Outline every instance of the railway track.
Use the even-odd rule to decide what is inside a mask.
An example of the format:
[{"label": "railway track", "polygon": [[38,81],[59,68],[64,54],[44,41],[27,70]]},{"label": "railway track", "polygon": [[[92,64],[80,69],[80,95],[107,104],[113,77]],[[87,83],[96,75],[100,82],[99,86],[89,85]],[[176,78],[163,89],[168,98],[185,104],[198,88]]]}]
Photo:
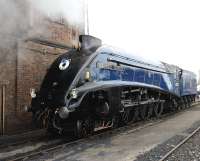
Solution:
[{"label": "railway track", "polygon": [[191,139],[196,133],[200,131],[200,126],[196,128],[192,133],[188,134],[188,136],[186,137],[181,141],[172,149],[159,160],[160,161],[167,161],[168,158],[177,150]]},{"label": "railway track", "polygon": [[[88,137],[89,138],[78,139],[80,140],[68,139],[62,140],[62,138],[57,140],[57,143],[49,145],[47,145],[43,148],[22,154],[17,155],[8,157],[7,158],[3,158],[3,160],[10,161],[10,160],[15,161],[19,161],[23,160],[23,161],[27,160],[31,160],[31,158],[36,158],[45,154],[50,153],[54,151],[59,151],[57,150],[73,146],[81,143],[85,143],[89,141],[91,139],[97,139],[100,137],[104,137],[108,136],[121,134],[121,132],[125,132],[126,130],[131,129],[129,132],[133,133],[133,132],[146,128],[146,127],[155,125],[160,123],[170,118],[180,114],[190,109],[191,108],[187,108],[177,113],[168,113],[163,115],[161,119],[158,119],[152,118],[152,120],[144,121],[140,121],[136,123],[127,125],[116,129],[110,130],[106,130],[96,134]],[[194,103],[192,106],[196,105],[198,103]],[[0,160],[2,160],[1,157]]]},{"label": "railway track", "polygon": [[33,130],[19,135],[20,134],[15,135],[5,136],[0,137],[0,149],[5,148],[9,146],[13,146],[23,144],[27,142],[28,141],[30,141],[43,140],[46,135],[45,129],[41,129],[37,130]]},{"label": "railway track", "polygon": [[156,123],[158,123],[162,121],[160,120],[151,120],[153,121],[144,122],[146,123],[142,122],[137,123],[134,125],[129,125],[119,128],[112,130],[106,130],[103,132],[98,133],[94,135],[90,136],[87,138],[80,139],[76,140],[64,140],[61,144],[61,139],[58,144],[53,146],[52,145],[41,149],[39,151],[39,149],[35,151],[26,153],[27,154],[22,154],[16,157],[17,156],[12,156],[7,158],[3,158],[3,160],[10,161],[12,160],[13,161],[30,160],[31,158],[43,155],[44,154],[52,152],[50,151],[55,151],[61,149],[71,146],[89,141],[91,139],[96,139],[99,137],[110,136],[110,135],[118,133],[124,131],[129,128],[133,128],[134,126],[134,129],[132,129],[132,132],[142,129],[146,127],[154,125]]}]

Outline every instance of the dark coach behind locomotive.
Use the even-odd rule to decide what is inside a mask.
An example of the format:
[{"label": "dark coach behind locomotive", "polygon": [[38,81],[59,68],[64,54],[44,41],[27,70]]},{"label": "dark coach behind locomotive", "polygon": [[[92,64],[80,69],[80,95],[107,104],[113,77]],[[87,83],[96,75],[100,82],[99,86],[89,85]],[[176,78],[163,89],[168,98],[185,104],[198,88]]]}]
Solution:
[{"label": "dark coach behind locomotive", "polygon": [[154,115],[159,118],[165,106],[173,110],[180,109],[181,105],[188,106],[195,99],[196,91],[196,77],[192,72],[186,71],[176,66],[161,62],[152,62],[133,56],[126,56],[125,52],[117,50],[111,47],[102,45],[100,40],[91,36],[80,35],[81,48],[77,50],[73,49],[65,54],[57,58],[48,71],[38,92],[32,94],[32,102],[30,110],[33,114],[34,121],[47,128],[52,132],[74,131],[76,136],[81,137],[100,129],[105,128],[118,126],[120,124],[125,124],[130,121],[136,119],[139,115],[143,120]]}]

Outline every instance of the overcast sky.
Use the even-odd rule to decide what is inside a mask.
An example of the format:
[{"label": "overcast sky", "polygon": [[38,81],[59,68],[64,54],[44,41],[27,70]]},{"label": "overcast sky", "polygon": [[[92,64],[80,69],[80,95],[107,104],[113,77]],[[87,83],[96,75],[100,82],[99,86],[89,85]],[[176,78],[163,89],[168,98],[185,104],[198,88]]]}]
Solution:
[{"label": "overcast sky", "polygon": [[89,18],[90,34],[98,37],[102,39],[104,43],[116,46],[132,52],[146,58],[155,59],[167,62],[195,72],[196,74],[200,68],[200,1],[196,0],[130,0],[88,0],[89,4]]}]

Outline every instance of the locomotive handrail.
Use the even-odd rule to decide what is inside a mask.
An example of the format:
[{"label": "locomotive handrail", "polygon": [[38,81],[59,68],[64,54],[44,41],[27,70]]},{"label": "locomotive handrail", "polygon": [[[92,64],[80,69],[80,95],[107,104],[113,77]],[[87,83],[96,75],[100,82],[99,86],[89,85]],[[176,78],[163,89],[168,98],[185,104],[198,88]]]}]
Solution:
[{"label": "locomotive handrail", "polygon": [[108,62],[109,61],[121,64],[133,67],[142,68],[140,69],[150,70],[156,72],[168,74],[172,74],[174,73],[162,71],[148,68],[139,66],[137,65],[135,65],[128,63],[113,59],[114,58],[108,58]]},{"label": "locomotive handrail", "polygon": [[131,61],[142,64],[150,66],[155,68],[159,68],[165,70],[165,68],[162,68],[159,66],[144,62],[144,61],[137,60],[127,57],[112,53],[109,53],[110,55],[115,56],[119,58],[125,59],[126,60]]}]

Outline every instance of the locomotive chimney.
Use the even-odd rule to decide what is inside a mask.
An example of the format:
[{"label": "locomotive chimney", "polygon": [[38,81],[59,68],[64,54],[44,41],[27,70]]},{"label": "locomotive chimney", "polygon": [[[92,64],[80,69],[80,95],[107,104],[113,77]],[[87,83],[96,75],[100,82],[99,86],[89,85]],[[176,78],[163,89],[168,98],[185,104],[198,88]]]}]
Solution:
[{"label": "locomotive chimney", "polygon": [[81,50],[89,50],[94,51],[99,47],[103,44],[102,43],[101,39],[99,39],[95,37],[88,35],[80,35],[79,38],[79,40],[81,44]]}]

